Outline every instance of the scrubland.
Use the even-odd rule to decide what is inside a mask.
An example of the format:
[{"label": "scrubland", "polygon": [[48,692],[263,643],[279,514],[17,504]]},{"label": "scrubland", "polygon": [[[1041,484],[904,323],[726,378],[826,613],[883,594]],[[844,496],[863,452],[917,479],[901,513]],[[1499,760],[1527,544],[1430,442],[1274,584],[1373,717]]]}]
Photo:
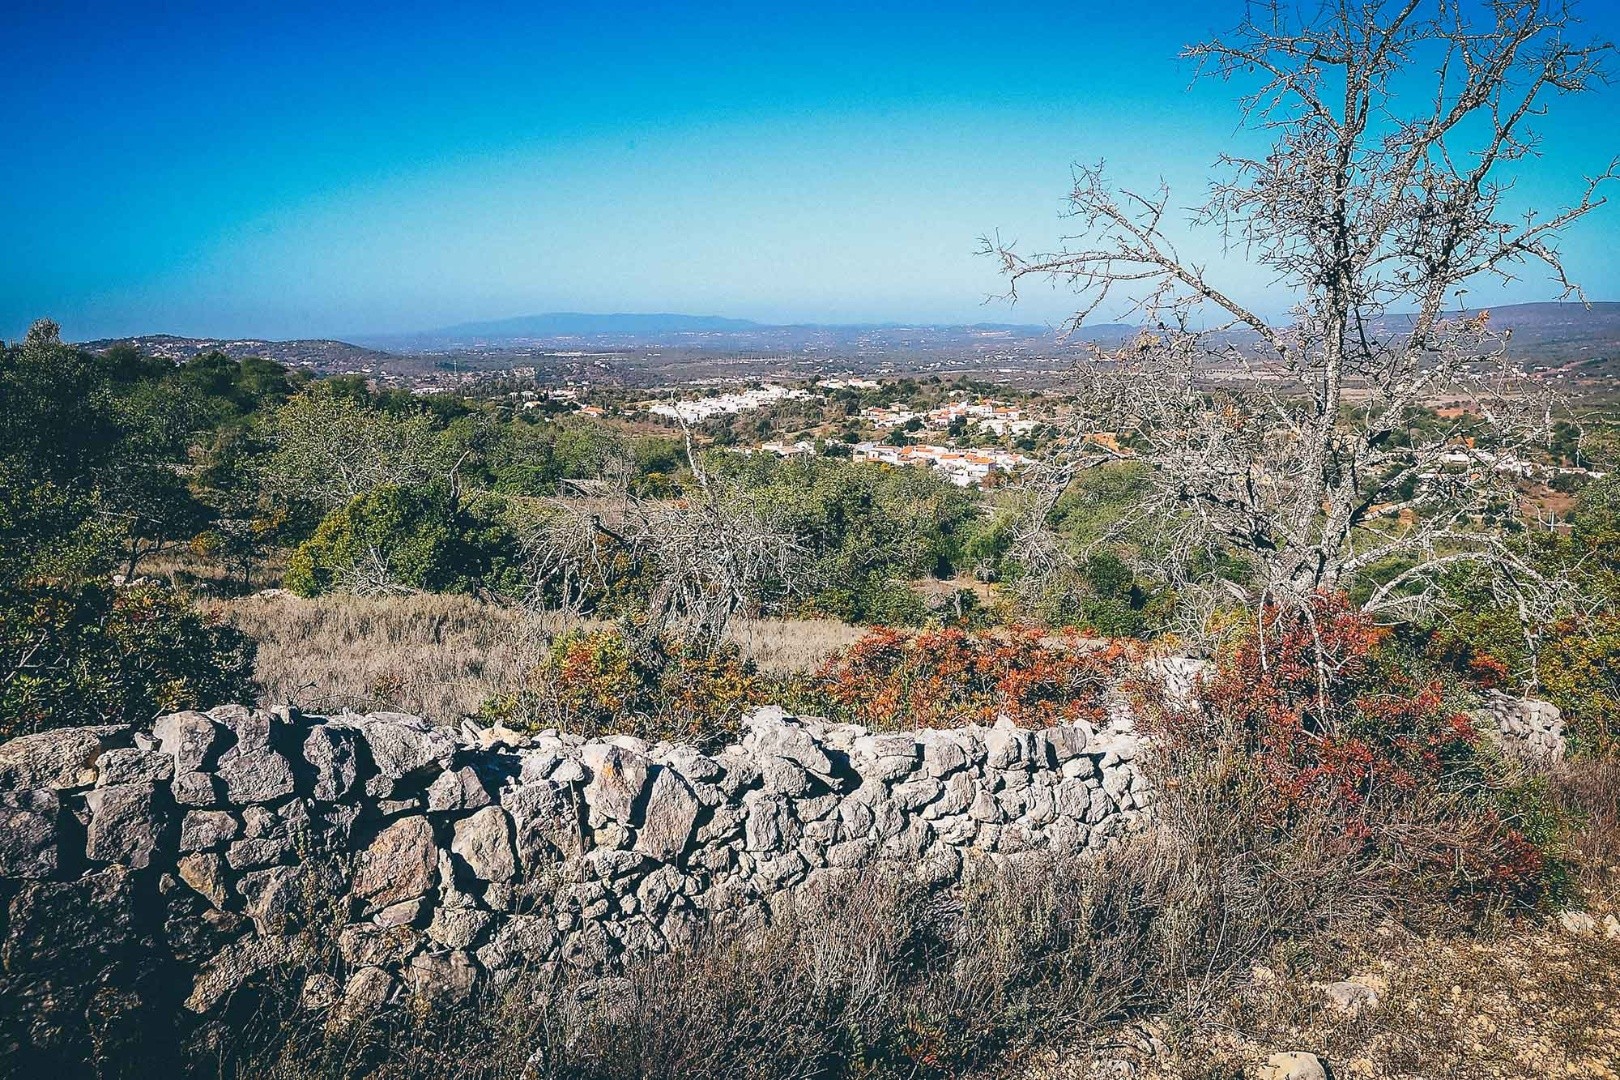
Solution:
[{"label": "scrubland", "polygon": [[[204,610],[225,619],[257,642],[255,674],[262,704],[294,703],[310,712],[380,709],[408,712],[451,724],[478,711],[487,700],[520,691],[529,673],[545,654],[549,638],[568,629],[604,627],[603,621],[555,618],[540,621],[518,606],[486,602],[469,596],[423,593],[401,596],[365,597],[341,593],[306,599],[278,589],[247,597],[204,602]],[[835,620],[759,619],[736,621],[728,632],[741,651],[763,673],[781,675],[808,671],[861,636],[862,629]]]}]

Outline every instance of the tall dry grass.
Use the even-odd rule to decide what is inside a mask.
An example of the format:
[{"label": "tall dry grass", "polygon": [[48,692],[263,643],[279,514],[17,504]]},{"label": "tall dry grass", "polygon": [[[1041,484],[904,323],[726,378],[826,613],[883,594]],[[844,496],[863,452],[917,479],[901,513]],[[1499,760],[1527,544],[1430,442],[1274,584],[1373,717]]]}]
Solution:
[{"label": "tall dry grass", "polygon": [[[413,713],[447,724],[476,713],[486,699],[520,691],[526,675],[541,658],[551,635],[584,623],[551,618],[536,621],[519,608],[489,603],[467,596],[424,594],[393,597],[362,597],[340,594],[308,599],[276,590],[238,599],[203,601],[203,608],[228,620],[259,643],[256,670],[263,704],[293,703],[311,712],[385,709]],[[745,654],[769,675],[811,670],[835,650],[859,638],[862,628],[824,620],[761,620],[737,622],[731,633]]]},{"label": "tall dry grass", "polygon": [[536,645],[525,632],[521,613],[466,597],[442,595],[372,598],[338,595],[309,600],[281,592],[204,604],[258,642],[256,673],[263,704],[293,703],[312,712],[385,709],[416,713],[447,724],[475,712],[486,697],[517,685],[534,660]]}]

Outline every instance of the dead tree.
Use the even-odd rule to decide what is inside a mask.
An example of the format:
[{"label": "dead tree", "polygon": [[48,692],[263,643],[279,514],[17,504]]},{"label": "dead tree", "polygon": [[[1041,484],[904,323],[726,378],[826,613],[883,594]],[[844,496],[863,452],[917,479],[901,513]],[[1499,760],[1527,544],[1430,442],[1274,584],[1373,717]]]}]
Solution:
[{"label": "dead tree", "polygon": [[[1317,590],[1365,585],[1367,610],[1393,616],[1425,604],[1448,567],[1482,567],[1527,617],[1557,583],[1544,581],[1512,541],[1516,481],[1528,449],[1549,434],[1552,403],[1513,365],[1487,313],[1466,310],[1468,285],[1540,268],[1569,296],[1584,297],[1566,275],[1557,242],[1566,229],[1604,203],[1599,188],[1617,173],[1612,161],[1561,210],[1542,214],[1511,204],[1513,167],[1538,152],[1532,125],[1552,99],[1596,88],[1609,45],[1572,43],[1573,18],[1560,0],[1500,0],[1484,6],[1445,0],[1347,0],[1302,4],[1254,2],[1234,33],[1186,51],[1204,75],[1248,85],[1242,120],[1272,137],[1269,154],[1221,159],[1206,202],[1184,224],[1216,231],[1228,249],[1269,272],[1293,308],[1281,325],[1264,318],[1176,246],[1171,194],[1116,189],[1100,165],[1076,169],[1069,211],[1078,228],[1055,251],[1028,256],[988,239],[1013,287],[1031,276],[1067,284],[1082,298],[1071,329],[1099,311],[1139,319],[1144,329],[1128,344],[1082,365],[1076,428],[1052,478],[1059,490],[1091,464],[1128,456],[1148,467],[1153,483],[1139,511],[1165,528],[1183,574],[1199,552],[1234,552],[1253,568],[1246,584],[1219,583],[1251,602],[1296,606]],[[1444,423],[1418,422],[1420,410],[1439,401],[1456,406]],[[1119,433],[1125,446],[1115,453],[1084,437],[1099,430]]]},{"label": "dead tree", "polygon": [[645,614],[627,623],[638,648],[655,648],[667,629],[679,635],[685,647],[703,653],[723,642],[732,618],[757,600],[763,590],[792,593],[802,575],[806,552],[791,532],[778,526],[741,487],[711,476],[687,439],[695,489],[680,499],[651,499],[636,494],[626,469],[617,470],[601,493],[587,499],[559,499],[528,540],[531,592],[535,606],[581,614],[617,581],[637,581],[646,591]]}]

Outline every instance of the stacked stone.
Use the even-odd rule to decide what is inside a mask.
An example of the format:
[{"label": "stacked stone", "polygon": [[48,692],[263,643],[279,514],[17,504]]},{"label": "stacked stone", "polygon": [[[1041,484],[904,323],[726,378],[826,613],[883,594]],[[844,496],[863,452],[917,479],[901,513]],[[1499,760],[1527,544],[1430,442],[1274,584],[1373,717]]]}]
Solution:
[{"label": "stacked stone", "polygon": [[162,716],[148,732],[112,726],[51,731],[0,745],[0,903],[7,914],[1,994],[43,980],[60,1001],[78,1000],[62,989],[77,978],[85,996],[112,978],[96,958],[166,971],[193,1014],[213,1013],[255,971],[300,961],[319,934],[335,934],[342,967],[305,987],[309,1003],[365,1010],[411,994],[461,999],[484,977],[499,982],[528,967],[559,963],[600,970],[624,954],[670,947],[705,919],[759,916],[782,891],[890,860],[942,882],[960,873],[965,857],[1095,848],[1132,827],[1148,800],[1132,733],[1082,724],[1027,731],[1008,725],[886,735],[766,708],[749,717],[741,742],[709,755],[689,745],[498,731],[462,738],[409,715],[383,713],[326,718],[232,707]]},{"label": "stacked stone", "polygon": [[1485,735],[1497,741],[1506,753],[1529,764],[1544,768],[1554,766],[1563,761],[1566,751],[1565,725],[1559,709],[1550,703],[1533,699],[1517,698],[1492,690],[1476,715],[1481,720]]}]

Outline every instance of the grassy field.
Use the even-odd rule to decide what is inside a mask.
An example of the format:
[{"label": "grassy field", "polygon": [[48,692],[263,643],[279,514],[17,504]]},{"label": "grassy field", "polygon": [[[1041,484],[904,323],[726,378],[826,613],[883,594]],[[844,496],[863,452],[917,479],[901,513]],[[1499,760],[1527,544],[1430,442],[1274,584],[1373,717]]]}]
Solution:
[{"label": "grassy field", "polygon": [[[205,609],[228,620],[258,642],[256,672],[263,704],[293,703],[311,712],[384,709],[414,713],[447,724],[471,714],[489,697],[515,691],[543,653],[548,634],[565,627],[555,621],[539,624],[518,608],[490,604],[465,596],[426,594],[377,598],[336,595],[308,600],[278,590],[244,598],[205,602]],[[861,635],[861,628],[827,620],[762,620],[736,623],[732,637],[765,673],[807,671]]]}]

